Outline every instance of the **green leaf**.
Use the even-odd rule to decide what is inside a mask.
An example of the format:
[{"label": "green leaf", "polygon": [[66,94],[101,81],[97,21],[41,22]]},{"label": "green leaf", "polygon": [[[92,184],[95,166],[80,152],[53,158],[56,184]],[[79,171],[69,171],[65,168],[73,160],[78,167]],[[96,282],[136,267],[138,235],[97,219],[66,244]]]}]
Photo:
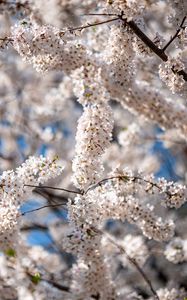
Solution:
[{"label": "green leaf", "polygon": [[36,272],[38,273],[35,273],[35,274],[31,276],[31,280],[34,284],[38,284],[41,280],[41,276],[40,273]]},{"label": "green leaf", "polygon": [[11,257],[15,257],[16,255],[16,251],[14,249],[10,248],[6,250],[5,253],[7,256]]}]

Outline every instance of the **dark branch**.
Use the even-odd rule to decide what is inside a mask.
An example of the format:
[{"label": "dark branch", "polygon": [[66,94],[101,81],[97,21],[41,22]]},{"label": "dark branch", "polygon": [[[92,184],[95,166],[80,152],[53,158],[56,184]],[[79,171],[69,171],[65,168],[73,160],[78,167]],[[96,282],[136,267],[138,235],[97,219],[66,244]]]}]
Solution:
[{"label": "dark branch", "polygon": [[33,185],[29,184],[25,184],[24,186],[29,187],[40,189],[49,189],[63,191],[70,193],[78,194],[82,195],[83,193],[80,191],[76,191],[63,188],[58,187],[46,186]]},{"label": "dark branch", "polygon": [[126,252],[124,248],[122,247],[120,247],[123,252],[126,256],[129,261],[137,270],[141,275],[149,287],[151,291],[157,300],[160,300],[156,291],[153,287],[152,283],[146,274],[143,270],[139,265],[135,259],[130,257]]},{"label": "dark branch", "polygon": [[73,32],[78,30],[82,31],[81,30],[92,27],[104,24],[118,20],[119,20],[119,17],[118,16],[116,17],[115,18],[104,21],[93,23],[78,27],[70,28],[68,28],[68,31]]},{"label": "dark branch", "polygon": [[44,279],[40,279],[47,282],[56,288],[62,291],[70,293],[68,292],[70,292],[70,288],[66,286],[64,286],[52,280]]},{"label": "dark branch", "polygon": [[50,229],[46,226],[41,224],[37,224],[36,223],[29,225],[25,225],[20,228],[21,231],[25,231],[36,230],[48,231]]},{"label": "dark branch", "polygon": [[167,55],[165,54],[163,50],[159,48],[148,38],[136,24],[134,21],[130,21],[128,22],[124,19],[122,18],[121,20],[123,21],[125,25],[129,26],[132,30],[144,43],[147,46],[159,57],[164,61],[167,61],[168,59]]},{"label": "dark branch", "polygon": [[125,255],[131,264],[135,267],[142,277],[149,287],[151,291],[155,298],[155,299],[160,300],[157,293],[152,284],[150,280],[146,274],[143,270],[139,265],[137,261],[133,258],[128,255],[124,247],[123,247],[116,242],[113,237],[99,229],[93,226],[90,228],[93,229],[96,233],[101,234],[105,234],[110,242],[118,248],[121,254],[125,254]]},{"label": "dark branch", "polygon": [[[129,21],[128,23],[126,19],[123,19],[123,16],[120,16],[120,19],[125,23],[123,24],[129,26],[132,30],[145,44],[147,46],[163,61],[165,62],[168,60],[168,56],[165,54],[164,50],[157,47],[142,31],[136,24],[134,21]],[[177,73],[182,76],[185,81],[187,81],[187,73],[183,70],[179,71]]]},{"label": "dark branch", "polygon": [[155,188],[159,190],[160,192],[161,193],[166,195],[170,198],[176,195],[174,194],[176,193],[171,193],[168,191],[163,191],[161,187],[160,187],[158,183],[153,181],[147,180],[146,179],[139,176],[135,176],[121,175],[116,175],[118,176],[113,176],[106,178],[105,178],[94,184],[88,187],[88,189],[83,193],[86,194],[91,190],[106,183],[107,181],[114,180],[120,180],[124,182],[131,181],[135,183],[136,182],[138,183],[140,181],[146,183],[148,183],[150,186]]},{"label": "dark branch", "polygon": [[[168,60],[168,56],[165,54],[165,50],[178,35],[181,29],[183,29],[183,25],[185,21],[186,17],[184,17],[181,23],[180,27],[177,31],[173,38],[167,43],[163,49],[158,48],[155,44],[138,26],[134,21],[127,21],[127,20],[124,16],[123,12],[119,15],[114,14],[114,16],[118,16],[116,18],[98,23],[90,24],[85,26],[79,27],[83,29],[86,28],[93,26],[96,26],[102,24],[108,23],[117,20],[121,20],[125,26],[128,26],[140,40],[156,54],[161,60],[165,62]],[[176,72],[180,75],[183,76],[184,80],[187,81],[187,74],[184,70],[180,70],[182,71]],[[107,14],[89,14],[87,15],[94,16],[107,16]],[[108,16],[111,16],[113,14],[108,14]],[[76,28],[72,29],[75,30],[76,30]]]},{"label": "dark branch", "polygon": [[42,209],[47,208],[51,208],[65,205],[63,203],[59,203],[57,204],[51,204],[42,206],[35,209],[29,210],[25,212],[21,213],[21,216],[23,216],[29,213],[30,213],[41,210]]},{"label": "dark branch", "polygon": [[49,199],[47,200],[52,200],[50,199],[60,201],[60,203],[66,204],[68,200],[68,198],[62,195],[55,194],[46,190],[45,189],[41,190],[37,188],[33,191],[36,193],[44,197],[45,198]]},{"label": "dark branch", "polygon": [[178,36],[181,31],[181,28],[183,31],[184,27],[183,26],[186,19],[186,16],[185,16],[182,21],[178,29],[175,34],[168,42],[163,48],[162,51],[165,51],[169,46]]},{"label": "dark branch", "polygon": [[[70,288],[66,286],[62,285],[58,283],[53,280],[42,277],[41,276],[40,280],[43,281],[47,282],[53,286],[54,287],[62,291],[70,293],[68,292],[70,292]],[[33,278],[33,276],[35,275],[33,275],[27,271],[26,273],[31,280],[32,282]]]}]

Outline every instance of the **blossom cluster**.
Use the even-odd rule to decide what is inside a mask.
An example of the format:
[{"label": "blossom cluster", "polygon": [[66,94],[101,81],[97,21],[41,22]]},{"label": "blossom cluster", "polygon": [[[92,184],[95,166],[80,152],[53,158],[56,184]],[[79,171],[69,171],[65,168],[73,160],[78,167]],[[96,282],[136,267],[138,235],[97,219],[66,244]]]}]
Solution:
[{"label": "blossom cluster", "polygon": [[110,10],[112,9],[113,12],[120,13],[123,11],[127,19],[130,20],[133,18],[135,18],[143,13],[144,9],[145,9],[146,1],[143,0],[139,1],[136,0],[132,1],[126,0],[128,1],[118,0],[108,0],[107,3],[106,7]]},{"label": "blossom cluster", "polygon": [[26,20],[14,27],[12,31],[13,44],[18,53],[22,56],[24,60],[33,64],[37,71],[42,72],[52,70],[62,70],[67,73],[69,73],[73,70],[77,68],[82,66],[85,62],[86,58],[86,50],[84,46],[71,40],[67,41],[68,33],[66,33],[67,37],[65,36],[65,32],[59,30],[59,29],[49,25],[40,27],[37,23],[35,23]]},{"label": "blossom cluster", "polygon": [[89,64],[75,71],[73,75],[73,80],[75,84],[75,92],[78,98],[78,100],[83,106],[83,113],[78,122],[76,137],[75,156],[73,160],[72,168],[74,173],[73,178],[74,184],[81,189],[85,189],[90,185],[97,182],[102,175],[103,168],[101,160],[101,156],[109,146],[112,138],[113,120],[112,111],[108,103],[109,97],[104,86],[100,86],[102,79],[99,68],[93,64]]},{"label": "blossom cluster", "polygon": [[108,44],[105,51],[103,53],[103,59],[106,65],[104,65],[102,72],[103,78],[107,81],[104,83],[111,96],[115,98],[120,98],[122,92],[123,94],[131,85],[134,79],[135,67],[136,67],[134,63],[135,52],[133,50],[133,36],[130,32],[130,35],[128,31],[124,26],[118,26],[114,25],[111,27]]},{"label": "blossom cluster", "polygon": [[165,255],[168,260],[176,264],[185,261],[187,261],[187,241],[180,238],[174,238],[168,243],[164,252]]},{"label": "blossom cluster", "polygon": [[[0,113],[2,121],[0,125],[0,168],[2,172],[0,179],[0,249],[3,253],[0,257],[0,290],[3,300],[43,299],[66,300],[123,300],[148,299],[173,300],[184,300],[186,296],[186,280],[187,242],[185,217],[186,211],[186,147],[187,125],[186,92],[186,40],[187,26],[185,17],[186,1],[120,0],[86,0],[81,2],[77,0],[0,1],[0,38],[3,51],[0,55]],[[44,188],[39,197],[46,198],[48,202],[43,208],[48,212],[52,208],[56,218],[28,218],[22,227],[21,205],[27,201],[35,188]],[[171,138],[176,132],[177,138],[165,156],[174,156],[177,165],[170,167],[170,179],[160,178],[149,173],[159,174],[163,164],[162,153],[156,154],[153,148],[165,149],[164,145],[144,139],[145,135],[161,140],[157,133],[160,128],[166,130],[163,136]],[[50,236],[49,253],[42,248],[32,247],[25,249],[22,237],[35,228],[43,230]],[[62,181],[61,174],[63,168],[58,165],[56,159],[36,158],[38,152],[53,157],[57,154],[63,159],[66,169]],[[58,178],[58,184],[64,188],[42,186],[46,181]],[[126,169],[126,165],[130,166],[130,171]],[[142,169],[148,172],[138,172]]]},{"label": "blossom cluster", "polygon": [[161,79],[166,83],[173,93],[179,92],[182,91],[183,88],[185,83],[183,76],[178,74],[178,72],[184,69],[184,65],[181,60],[180,62],[180,58],[178,55],[177,59],[171,59],[164,63],[159,66],[159,74]]},{"label": "blossom cluster", "polygon": [[21,214],[19,210],[22,203],[27,200],[35,186],[42,184],[52,178],[56,177],[60,175],[63,169],[61,166],[56,163],[56,160],[51,161],[44,157],[30,157],[19,167],[14,171],[6,171],[1,175],[0,180],[1,191],[0,192],[1,196],[0,209],[0,246],[1,250],[5,250],[9,248],[14,248],[19,241],[18,237],[19,233],[20,219]]},{"label": "blossom cluster", "polygon": [[75,174],[73,180],[76,186],[82,189],[86,188],[91,184],[96,183],[100,178],[102,174],[102,165],[100,160],[100,156],[104,153],[105,150],[110,144],[112,128],[112,113],[109,105],[103,103],[95,104],[87,105],[84,109],[83,115],[81,117],[77,129],[76,142],[77,140],[76,151],[76,155],[73,161],[73,165],[72,167]]}]

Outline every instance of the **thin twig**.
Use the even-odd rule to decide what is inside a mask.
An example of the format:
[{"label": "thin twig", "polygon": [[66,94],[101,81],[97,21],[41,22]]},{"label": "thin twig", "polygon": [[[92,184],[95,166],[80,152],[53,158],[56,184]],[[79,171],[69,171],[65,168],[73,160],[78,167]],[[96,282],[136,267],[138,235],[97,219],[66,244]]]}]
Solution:
[{"label": "thin twig", "polygon": [[55,194],[44,189],[45,190],[41,190],[37,188],[33,191],[37,194],[41,195],[43,197],[48,199],[49,200],[54,199],[52,200],[57,200],[59,202],[60,200],[60,203],[66,204],[68,200],[68,198],[62,195]]},{"label": "thin twig", "polygon": [[6,40],[10,41],[14,41],[14,39],[7,37],[3,37],[5,38],[0,38],[1,41],[8,41]]},{"label": "thin twig", "polygon": [[40,185],[42,186],[38,185],[24,184],[24,186],[29,187],[41,189],[49,189],[63,191],[71,193],[78,194],[82,195],[83,193],[80,191],[71,190],[59,187],[46,186],[42,185]]},{"label": "thin twig", "polygon": [[118,15],[117,14],[107,13],[91,13],[87,14],[80,15],[82,16],[114,16],[118,17]]},{"label": "thin twig", "polygon": [[170,139],[166,137],[161,137],[157,136],[153,137],[155,136],[150,137],[152,136],[146,136],[142,138],[144,139],[143,140],[151,141],[155,141],[168,142],[174,144],[183,145],[181,146],[186,146],[187,142],[185,141],[179,141]]},{"label": "thin twig", "polygon": [[45,279],[41,278],[42,281],[45,281],[51,284],[56,288],[64,292],[66,292],[70,293],[70,288],[68,286],[64,286],[52,280]]},{"label": "thin twig", "polygon": [[161,193],[166,194],[170,199],[173,196],[177,195],[174,192],[173,194],[167,191],[168,190],[164,191],[162,189],[157,182],[154,182],[146,179],[139,176],[135,176],[121,175],[115,175],[117,176],[113,176],[106,178],[105,178],[90,186],[84,193],[85,194],[86,194],[91,190],[97,187],[102,185],[106,182],[111,180],[116,179],[123,181],[131,181],[135,182],[138,181],[142,181],[149,184],[153,187],[157,188],[160,192]]},{"label": "thin twig", "polygon": [[137,270],[140,274],[149,287],[151,291],[155,298],[155,299],[160,300],[158,295],[152,284],[152,283],[144,271],[140,266],[136,260],[128,255],[125,249],[120,245],[114,241],[112,237],[107,234],[107,237],[111,243],[113,243],[120,251],[120,253],[125,254],[126,257],[129,261]]},{"label": "thin twig", "polygon": [[51,204],[42,206],[35,209],[29,210],[22,213],[21,212],[21,216],[23,216],[29,213],[30,213],[41,210],[41,209],[53,207],[63,206],[65,204],[61,203],[59,204]]},{"label": "thin twig", "polygon": [[22,231],[24,231],[37,230],[48,231],[49,229],[48,227],[42,224],[38,224],[35,223],[30,225],[25,225],[19,229]]},{"label": "thin twig", "polygon": [[113,176],[105,178],[92,185],[88,187],[86,191],[83,193],[86,194],[91,190],[98,186],[100,186],[106,182],[110,180],[116,179],[123,180],[124,180],[124,177],[126,176],[122,176],[118,175],[119,176]]},{"label": "thin twig", "polygon": [[[64,292],[70,292],[70,288],[67,286],[62,285],[53,280],[49,279],[46,278],[41,276],[41,278],[39,278],[39,281],[44,281],[49,283],[56,288]],[[27,271],[26,273],[31,280],[32,282],[34,275],[35,277],[35,274],[31,274],[31,273]]]},{"label": "thin twig", "polygon": [[112,236],[105,232],[93,226],[91,226],[91,230],[92,228],[96,233],[103,234],[107,237],[108,240],[119,249],[121,254],[125,254],[125,255],[131,264],[135,267],[142,277],[149,287],[151,291],[155,298],[155,299],[160,300],[157,293],[152,284],[150,280],[146,274],[135,259],[129,256],[123,246],[119,245],[113,238]]},{"label": "thin twig", "polygon": [[152,283],[146,274],[143,270],[139,265],[135,259],[130,257],[126,252],[124,248],[122,247],[121,246],[121,250],[123,250],[123,252],[126,256],[129,261],[137,270],[141,275],[149,287],[151,291],[157,300],[160,300],[156,291],[153,287]]},{"label": "thin twig", "polygon": [[186,16],[185,16],[182,21],[178,29],[173,37],[171,37],[171,38],[168,42],[162,49],[162,51],[165,51],[169,46],[178,36],[182,28],[183,29],[184,29],[183,25],[186,19]]},{"label": "thin twig", "polygon": [[104,24],[118,20],[119,20],[119,17],[117,17],[115,18],[99,22],[89,24],[78,27],[70,28],[66,29],[71,32],[79,30],[82,30],[87,28],[96,26]]}]

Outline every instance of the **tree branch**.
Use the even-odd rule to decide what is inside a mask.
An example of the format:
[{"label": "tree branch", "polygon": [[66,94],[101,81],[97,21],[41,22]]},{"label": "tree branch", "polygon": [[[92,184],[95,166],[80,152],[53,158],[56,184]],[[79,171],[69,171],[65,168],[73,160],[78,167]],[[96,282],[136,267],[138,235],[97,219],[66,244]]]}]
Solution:
[{"label": "tree branch", "polygon": [[[150,188],[157,188],[160,192],[161,193],[166,195],[170,198],[176,195],[176,193],[172,193],[166,190],[164,192],[157,182],[151,181],[146,179],[139,176],[118,175],[115,176],[113,176],[106,178],[103,179],[94,184],[89,186],[86,191],[74,191],[62,188],[55,187],[49,186],[44,186],[26,185],[25,183],[25,186],[32,187],[34,187],[38,189],[47,189],[45,188],[53,189],[57,190],[64,191],[76,194],[85,195],[91,190],[97,187],[103,185],[105,182],[116,179],[126,182],[124,181],[130,181],[136,182],[141,181],[147,183],[152,187]],[[21,216],[23,216],[29,213],[35,212],[45,208],[53,208],[65,205],[67,202],[67,200],[64,201],[64,197],[58,196],[60,197],[56,196],[59,198],[57,199],[62,201],[62,203],[52,204],[45,205],[22,213]],[[53,196],[53,194],[50,194],[50,196]],[[0,187],[4,187],[2,186],[0,186]]]},{"label": "tree branch", "polygon": [[43,189],[42,192],[40,189],[36,188],[34,191],[35,193],[40,195],[45,198],[48,198],[46,199],[51,201],[51,198],[53,201],[53,199],[62,202],[60,203],[64,202],[62,203],[66,204],[68,200],[68,198],[62,195],[55,194],[50,192],[46,189],[47,190]]},{"label": "tree branch", "polygon": [[[156,54],[161,60],[165,62],[168,60],[168,56],[164,53],[167,48],[178,35],[181,29],[183,29],[183,25],[185,21],[186,17],[184,17],[181,23],[180,27],[177,31],[173,38],[167,43],[163,49],[158,48],[155,44],[138,26],[133,20],[129,21],[128,22],[126,18],[124,18],[124,14],[123,12],[119,15],[114,14],[114,16],[118,16],[116,18],[109,20],[104,21],[99,23],[90,24],[85,26],[79,27],[83,29],[86,28],[93,26],[96,26],[102,24],[108,23],[117,20],[121,20],[125,26],[128,26],[140,40]],[[187,81],[187,73],[183,70],[182,70],[178,72],[177,73],[182,76],[185,81]],[[107,14],[89,14],[87,15],[94,16],[107,16]],[[108,16],[111,16],[113,14],[108,14]],[[72,29],[75,30],[76,30],[76,28]]]},{"label": "tree branch", "polygon": [[41,280],[49,283],[56,288],[64,292],[66,292],[70,293],[70,288],[67,286],[62,285],[52,280],[44,279],[41,278]]},{"label": "tree branch", "polygon": [[147,46],[160,58],[164,61],[167,61],[168,59],[167,55],[165,54],[163,50],[157,47],[152,40],[150,40],[148,36],[144,34],[140,28],[138,27],[134,21],[131,21],[127,22],[126,19],[121,18],[125,25],[129,26],[136,35],[137,36],[143,41],[146,46]]},{"label": "tree branch", "polygon": [[119,20],[119,17],[118,16],[116,17],[115,18],[104,21],[93,23],[81,26],[80,27],[68,28],[68,31],[73,32],[79,30],[81,30],[92,27],[104,24],[118,20]]},{"label": "tree branch", "polygon": [[183,29],[184,29],[183,25],[186,19],[186,16],[185,16],[182,21],[180,25],[178,30],[176,32],[174,36],[172,37],[171,38],[168,42],[162,49],[162,51],[165,51],[169,46],[178,36],[182,28]]},{"label": "tree branch", "polygon": [[91,190],[97,187],[103,185],[105,182],[116,179],[126,182],[124,181],[129,181],[136,182],[141,181],[145,183],[148,183],[153,189],[153,187],[159,190],[160,192],[161,193],[166,195],[170,198],[176,195],[176,193],[170,193],[169,191],[165,190],[164,192],[157,182],[151,181],[146,179],[139,176],[135,176],[121,175],[116,175],[118,176],[113,176],[106,178],[105,178],[90,186],[89,185],[88,189],[83,193],[86,194]]},{"label": "tree branch", "polygon": [[[70,292],[70,288],[67,286],[62,285],[58,283],[51,279],[47,279],[47,278],[41,276],[41,278],[39,275],[39,281],[44,281],[50,284],[54,287],[64,292],[68,292],[68,293]],[[31,273],[27,271],[26,273],[31,280],[32,282],[33,280],[33,279],[35,276],[35,274],[31,274]]]},{"label": "tree branch", "polygon": [[150,280],[146,274],[135,259],[129,256],[126,251],[125,248],[120,245],[116,242],[112,236],[105,232],[93,226],[91,226],[91,230],[92,229],[97,233],[101,234],[105,234],[105,235],[110,242],[118,248],[121,254],[125,254],[126,257],[129,261],[137,270],[149,287],[151,291],[155,298],[155,299],[160,300],[157,293],[152,284]]},{"label": "tree branch", "polygon": [[22,213],[21,212],[21,216],[23,216],[29,213],[30,213],[41,210],[42,209],[47,208],[51,208],[65,205],[63,203],[59,203],[57,204],[50,204],[39,207],[31,210],[26,211]]},{"label": "tree branch", "polygon": [[40,189],[49,189],[63,191],[70,193],[78,194],[82,195],[84,193],[78,190],[76,192],[75,190],[71,190],[59,187],[45,186],[41,185],[43,186],[38,185],[24,184],[24,186],[29,187]]}]

